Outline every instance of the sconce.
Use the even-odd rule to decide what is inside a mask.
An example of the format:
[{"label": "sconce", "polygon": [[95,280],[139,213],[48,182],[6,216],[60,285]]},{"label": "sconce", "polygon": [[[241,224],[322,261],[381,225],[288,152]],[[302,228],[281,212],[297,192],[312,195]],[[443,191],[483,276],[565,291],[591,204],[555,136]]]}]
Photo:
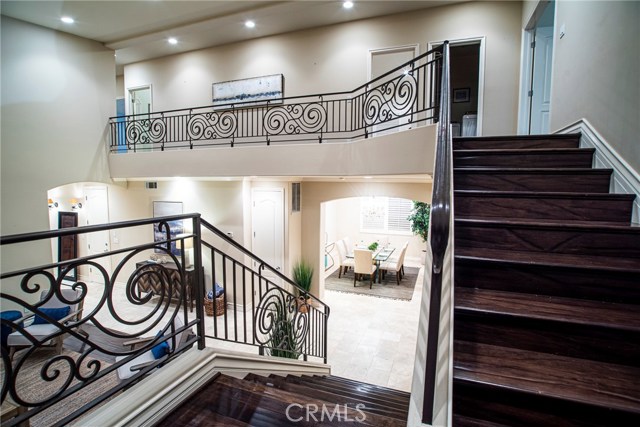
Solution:
[{"label": "sconce", "polygon": [[50,197],[48,200],[48,206],[50,209],[55,207],[56,208],[58,207],[58,203],[53,201]]},{"label": "sconce", "polygon": [[77,200],[78,199],[73,198],[71,200],[70,198],[71,207],[73,210],[82,208],[82,203]]},{"label": "sconce", "polygon": [[[185,233],[181,234],[177,234],[176,238],[183,239],[176,242],[177,249],[184,250],[185,260],[185,267],[192,265],[192,260],[191,251],[193,248],[193,238],[189,237],[185,237],[191,235],[191,233]],[[183,244],[184,241],[184,246]]]}]

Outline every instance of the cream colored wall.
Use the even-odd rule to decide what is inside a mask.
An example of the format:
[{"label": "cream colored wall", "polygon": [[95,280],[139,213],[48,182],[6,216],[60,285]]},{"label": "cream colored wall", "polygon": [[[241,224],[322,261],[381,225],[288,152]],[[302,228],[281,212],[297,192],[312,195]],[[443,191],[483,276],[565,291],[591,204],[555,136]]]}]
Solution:
[{"label": "cream colored wall", "polygon": [[[401,248],[404,243],[408,241],[409,245],[406,255],[413,262],[419,262],[425,245],[421,238],[411,234],[388,234],[365,232],[360,231],[360,219],[361,197],[352,197],[332,201],[325,203],[325,232],[329,238],[329,242],[334,242],[345,237],[349,237],[352,243],[361,242],[367,245],[382,238],[387,238],[391,246],[397,248]],[[423,198],[423,194],[416,195]]]},{"label": "cream colored wall", "polygon": [[[323,203],[333,200],[359,196],[385,196],[400,197],[415,200],[430,201],[431,195],[431,184],[405,183],[353,182],[302,182],[302,204],[304,212],[302,219],[302,252],[305,259],[313,263],[315,271],[323,271],[319,267],[324,265],[324,251],[320,249],[324,243],[324,229],[326,210],[320,208]],[[324,294],[324,277],[320,275],[314,275],[311,292],[322,299]]]},{"label": "cream colored wall", "polygon": [[428,42],[486,36],[486,59],[483,131],[485,135],[514,133],[516,128],[517,97],[522,11],[520,2],[499,2],[470,2],[295,32],[191,52],[133,64],[125,67],[125,88],[153,84],[154,111],[207,105],[211,104],[211,83],[255,76],[283,73],[285,78],[285,95],[290,96],[351,90],[367,81],[368,50],[419,43],[421,53],[426,52]]},{"label": "cream colored wall", "polygon": [[[3,235],[49,229],[49,211],[47,207],[47,189],[67,183],[81,181],[109,181],[104,138],[106,134],[107,119],[114,114],[115,68],[113,52],[98,43],[2,16],[0,57],[1,77],[0,144],[1,150],[1,229]],[[50,262],[52,245],[48,242],[3,246],[1,254],[3,271],[40,262]],[[17,286],[8,280],[2,280],[3,292]]]},{"label": "cream colored wall", "polygon": [[551,116],[550,126],[552,131],[562,128],[585,117],[631,167],[640,172],[640,143],[638,139],[640,132],[640,83],[637,76],[640,71],[640,50],[637,45],[640,38],[640,2],[607,1],[579,2],[560,1],[556,3],[556,35],[561,24],[565,26],[565,36],[561,39],[555,38],[552,83]]},{"label": "cream colored wall", "polygon": [[539,3],[548,3],[544,0],[522,0],[522,28],[524,29],[528,27],[531,22],[535,12],[538,7]]},{"label": "cream colored wall", "polygon": [[116,89],[115,98],[125,97],[124,81],[124,77],[125,76],[121,75],[120,76],[116,76]]}]

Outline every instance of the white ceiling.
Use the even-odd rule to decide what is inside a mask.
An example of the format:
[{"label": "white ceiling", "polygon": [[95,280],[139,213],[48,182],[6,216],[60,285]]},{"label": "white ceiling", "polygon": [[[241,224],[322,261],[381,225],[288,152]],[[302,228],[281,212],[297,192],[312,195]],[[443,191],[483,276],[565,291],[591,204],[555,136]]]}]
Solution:
[{"label": "white ceiling", "polygon": [[[162,56],[276,34],[338,23],[456,3],[465,0],[422,1],[356,0],[353,9],[347,10],[342,7],[342,1],[330,0],[266,1],[202,1],[180,0],[110,1],[91,0],[77,1],[48,0],[44,1],[18,1],[2,0],[0,6],[1,14],[18,19],[101,42],[116,52],[116,62],[119,66]],[[69,25],[61,22],[60,18],[65,15],[73,17],[76,22]],[[250,30],[243,25],[247,19],[255,20],[256,27]],[[179,39],[178,45],[168,45],[167,40],[170,36]]]}]

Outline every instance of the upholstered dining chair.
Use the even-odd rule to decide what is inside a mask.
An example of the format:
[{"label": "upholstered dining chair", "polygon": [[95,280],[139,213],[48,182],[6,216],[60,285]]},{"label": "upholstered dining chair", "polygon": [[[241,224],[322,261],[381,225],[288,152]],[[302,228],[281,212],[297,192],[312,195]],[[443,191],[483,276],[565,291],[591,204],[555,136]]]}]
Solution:
[{"label": "upholstered dining chair", "polygon": [[342,274],[346,274],[349,269],[354,267],[354,259],[346,257],[348,253],[344,240],[340,240],[336,242],[336,246],[338,251],[339,257],[339,279]]},{"label": "upholstered dining chair", "polygon": [[[148,366],[158,360],[166,357],[173,349],[174,338],[170,338],[156,345],[151,349],[134,358],[117,369],[117,374],[120,380],[124,380],[133,376],[140,370]],[[153,337],[144,337],[124,342],[122,346],[128,346],[132,349],[144,345],[157,337]],[[180,314],[177,314],[173,321],[173,328],[168,328],[167,333],[171,333],[185,326]],[[190,328],[175,334],[175,341],[177,348],[184,342],[189,333]],[[116,363],[125,359],[130,356],[117,356]]]},{"label": "upholstered dining chair", "polygon": [[380,266],[380,271],[390,272],[389,271],[396,273],[396,277],[397,285],[399,285],[403,275],[403,268],[404,260],[408,244],[405,244],[401,250],[398,257],[384,262]]},{"label": "upholstered dining chair", "polygon": [[372,251],[365,249],[354,249],[354,287],[356,286],[356,282],[361,275],[370,275],[370,289],[372,288],[373,280],[377,267],[373,261],[373,255]]},{"label": "upholstered dining chair", "polygon": [[[30,313],[20,319],[16,320],[15,323],[22,323],[33,317],[32,323],[24,328],[24,331],[16,331],[8,335],[7,340],[7,346],[9,349],[9,356],[12,360],[15,352],[21,349],[35,345],[27,336],[30,336],[37,341],[39,346],[54,346],[58,354],[62,353],[62,348],[65,335],[57,325],[79,320],[81,315],[83,303],[83,299],[74,304],[69,304],[61,300],[54,294],[50,299],[41,305],[38,309],[43,315],[47,316],[55,321],[54,323],[43,317],[35,313]],[[65,301],[74,301],[78,300],[81,294],[81,290],[76,290],[69,288],[63,288],[60,293]],[[41,301],[46,298],[50,291],[44,291],[41,295]]]}]

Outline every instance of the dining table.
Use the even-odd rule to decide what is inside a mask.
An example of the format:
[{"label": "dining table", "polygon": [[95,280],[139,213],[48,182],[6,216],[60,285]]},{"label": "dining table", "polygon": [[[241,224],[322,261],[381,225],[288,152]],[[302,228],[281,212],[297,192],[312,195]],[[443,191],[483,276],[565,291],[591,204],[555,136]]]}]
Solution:
[{"label": "dining table", "polygon": [[[387,245],[377,249],[373,251],[372,258],[376,266],[376,273],[378,283],[382,283],[382,275],[380,271],[380,263],[387,261],[397,248]],[[370,249],[366,246],[357,246],[356,244],[355,249]],[[347,258],[354,258],[353,252],[347,253]]]}]

